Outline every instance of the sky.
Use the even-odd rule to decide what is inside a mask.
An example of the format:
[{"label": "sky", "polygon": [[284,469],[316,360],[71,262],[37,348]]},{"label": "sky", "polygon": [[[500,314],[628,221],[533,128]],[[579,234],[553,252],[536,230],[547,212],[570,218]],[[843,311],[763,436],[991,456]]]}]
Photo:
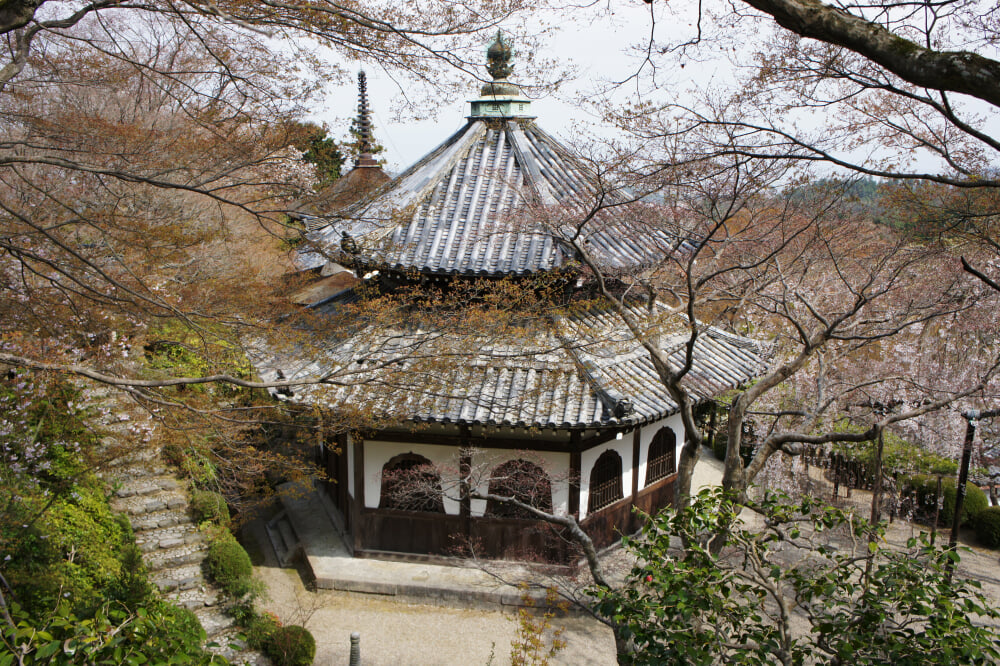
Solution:
[{"label": "sky", "polygon": [[[590,23],[580,21],[565,24],[556,32],[542,38],[539,55],[573,67],[575,77],[561,86],[557,94],[533,94],[532,110],[542,128],[559,139],[570,141],[587,132],[598,137],[608,137],[614,134],[613,129],[601,123],[592,110],[580,106],[575,100],[591,94],[605,80],[624,78],[635,69],[635,59],[627,54],[629,45],[641,40],[649,31],[650,19],[646,3],[630,3],[610,16],[606,15]],[[421,120],[407,118],[397,119],[393,109],[399,106],[400,88],[387,73],[365,66],[377,140],[387,149],[382,155],[390,172],[397,173],[422,157],[464,125],[469,109],[468,100],[478,97],[481,83],[468,76],[467,92],[462,99],[445,101],[437,105],[436,118]],[[356,112],[357,87],[355,83],[329,87],[324,105],[315,111],[315,118],[328,124],[332,137],[338,138],[346,135],[350,120]],[[692,67],[674,82],[679,86],[693,77],[712,76],[718,63]],[[512,81],[518,81],[518,66],[516,53]],[[358,66],[345,63],[349,71],[356,71]],[[429,106],[425,104],[421,111],[430,112]],[[515,53],[518,36],[515,32]]]}]

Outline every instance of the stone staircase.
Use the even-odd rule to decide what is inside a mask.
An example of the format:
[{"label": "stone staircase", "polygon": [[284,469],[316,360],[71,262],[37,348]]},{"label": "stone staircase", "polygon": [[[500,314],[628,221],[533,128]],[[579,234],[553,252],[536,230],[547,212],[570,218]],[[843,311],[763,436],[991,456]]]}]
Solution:
[{"label": "stone staircase", "polygon": [[[120,456],[98,473],[112,490],[110,504],[113,510],[128,517],[152,583],[156,586],[162,598],[195,613],[206,632],[208,642],[219,645],[211,650],[225,657],[233,664],[263,665],[270,662],[257,652],[245,650],[236,638],[238,632],[233,619],[220,604],[223,599],[222,593],[205,579],[202,568],[209,546],[208,540],[195,523],[189,510],[189,498],[186,487],[161,460],[159,448],[150,442],[134,441],[133,450]],[[113,410],[104,409],[103,426],[109,433],[106,444],[110,450],[124,450],[139,431],[152,433],[152,421],[123,398],[104,388],[88,389],[88,400],[113,406]],[[120,417],[125,409],[130,416],[126,421]]]}]

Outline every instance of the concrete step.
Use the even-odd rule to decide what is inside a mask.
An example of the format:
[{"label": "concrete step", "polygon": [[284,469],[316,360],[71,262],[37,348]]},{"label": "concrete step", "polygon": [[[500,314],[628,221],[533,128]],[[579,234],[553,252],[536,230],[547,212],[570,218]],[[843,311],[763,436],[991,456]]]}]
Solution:
[{"label": "concrete step", "polygon": [[267,522],[266,531],[280,566],[287,566],[301,548],[300,540],[285,510]]}]

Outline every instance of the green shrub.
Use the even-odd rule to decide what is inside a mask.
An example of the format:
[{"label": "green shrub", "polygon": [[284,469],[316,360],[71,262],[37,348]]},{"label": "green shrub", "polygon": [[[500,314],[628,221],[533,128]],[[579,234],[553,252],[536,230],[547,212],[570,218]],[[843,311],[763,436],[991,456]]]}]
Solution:
[{"label": "green shrub", "polygon": [[276,666],[308,666],[312,663],[315,656],[315,640],[309,631],[303,627],[296,625],[288,625],[275,630],[267,644],[265,651]]},{"label": "green shrub", "polygon": [[[937,495],[937,477],[920,474],[904,478],[903,483],[903,488],[915,491],[916,495],[918,514],[923,518],[929,521],[933,520]],[[988,500],[984,492],[975,484],[968,482],[966,486],[966,496],[963,504],[961,520],[962,525],[970,524],[970,520],[989,506]],[[954,514],[957,484],[955,478],[944,478],[942,482],[942,490],[943,500],[938,523],[948,527],[952,522]]]},{"label": "green shrub", "polygon": [[[883,467],[887,472],[951,476],[957,475],[959,465],[955,460],[932,453],[919,445],[913,444],[890,432],[884,432]],[[876,447],[872,441],[851,443],[842,443],[835,445],[834,450],[853,460],[856,460],[870,467],[874,466]],[[844,432],[859,432],[860,428],[840,422],[835,429]]]},{"label": "green shrub", "polygon": [[978,540],[985,546],[992,548],[996,548],[1000,547],[1000,506],[992,506],[984,509],[977,514],[973,522]]},{"label": "green shrub", "polygon": [[208,521],[221,525],[227,525],[230,520],[230,514],[225,498],[220,494],[212,491],[196,490],[191,493],[190,505],[197,521],[201,522]]},{"label": "green shrub", "polygon": [[280,622],[273,614],[266,612],[255,614],[247,624],[245,633],[248,646],[254,649],[262,650],[269,645],[273,636],[281,627]]},{"label": "green shrub", "polygon": [[252,563],[245,549],[233,538],[216,540],[211,544],[205,563],[205,567],[209,576],[232,597],[241,598],[254,591]]},{"label": "green shrub", "polygon": [[725,461],[728,444],[728,435],[726,431],[720,429],[716,434],[713,444],[713,451],[717,459],[721,461]]},{"label": "green shrub", "polygon": [[205,641],[206,633],[196,614],[191,610],[165,602],[161,602],[150,612],[155,612],[160,618],[163,628],[177,638],[189,643],[199,643]]}]

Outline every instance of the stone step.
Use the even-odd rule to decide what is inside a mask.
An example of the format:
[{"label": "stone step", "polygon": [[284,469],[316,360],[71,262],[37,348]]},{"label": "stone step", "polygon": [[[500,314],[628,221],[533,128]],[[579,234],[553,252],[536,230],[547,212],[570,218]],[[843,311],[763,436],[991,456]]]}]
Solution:
[{"label": "stone step", "polygon": [[[150,464],[162,464],[161,459],[161,448],[156,446],[148,445],[144,445],[128,453],[118,457],[115,461],[116,465],[121,466],[133,465],[140,466]],[[123,440],[127,442],[131,440],[127,438]],[[110,446],[118,446],[116,442]],[[113,437],[109,439],[116,440]]]},{"label": "stone step", "polygon": [[165,550],[159,550],[143,554],[143,559],[150,572],[158,572],[165,569],[174,568],[186,565],[197,564],[204,560],[207,555],[208,544],[203,542],[195,544],[185,545]]},{"label": "stone step", "polygon": [[207,636],[211,639],[221,634],[235,624],[235,619],[218,607],[202,607],[194,610],[206,632]]},{"label": "stone step", "polygon": [[158,571],[150,573],[150,580],[163,593],[176,592],[202,588],[206,585],[200,561],[197,563],[162,569]]},{"label": "stone step", "polygon": [[137,496],[147,496],[156,494],[162,491],[172,491],[181,489],[182,485],[177,479],[171,476],[161,475],[163,476],[132,478],[119,482],[119,486],[114,493],[117,498],[127,498]]},{"label": "stone step", "polygon": [[198,530],[197,526],[190,522],[182,523],[172,526],[164,527],[138,532],[135,536],[136,544],[142,552],[150,552],[175,548],[185,545],[200,543],[205,540],[205,535]]},{"label": "stone step", "polygon": [[111,501],[112,510],[121,513],[126,513],[132,516],[137,516],[156,513],[162,511],[186,508],[189,502],[186,493],[181,490],[164,490],[160,489],[146,495],[134,495],[130,497],[114,497]]},{"label": "stone step", "polygon": [[247,650],[245,641],[241,636],[241,630],[237,627],[231,627],[211,637],[211,641],[216,645],[207,647],[208,652],[224,657],[230,664],[239,664],[245,666],[272,666],[272,662],[260,652]]},{"label": "stone step", "polygon": [[189,589],[206,585],[201,562],[197,562],[168,568],[164,568],[149,574],[150,581],[154,583],[159,589],[169,591],[183,589]]},{"label": "stone step", "polygon": [[160,528],[166,528],[192,522],[186,506],[175,509],[170,509],[131,516],[129,517],[132,527],[137,533]]},{"label": "stone step", "polygon": [[164,598],[172,603],[190,610],[195,611],[207,607],[213,607],[217,606],[221,598],[221,594],[213,588],[202,585],[202,586],[184,589],[180,589],[160,595]]},{"label": "stone step", "polygon": [[128,462],[120,462],[116,460],[107,464],[101,469],[96,472],[98,476],[110,484],[124,485],[128,480],[137,480],[152,477],[160,477],[170,475],[171,471],[167,465],[154,461],[150,461],[142,463]]}]

